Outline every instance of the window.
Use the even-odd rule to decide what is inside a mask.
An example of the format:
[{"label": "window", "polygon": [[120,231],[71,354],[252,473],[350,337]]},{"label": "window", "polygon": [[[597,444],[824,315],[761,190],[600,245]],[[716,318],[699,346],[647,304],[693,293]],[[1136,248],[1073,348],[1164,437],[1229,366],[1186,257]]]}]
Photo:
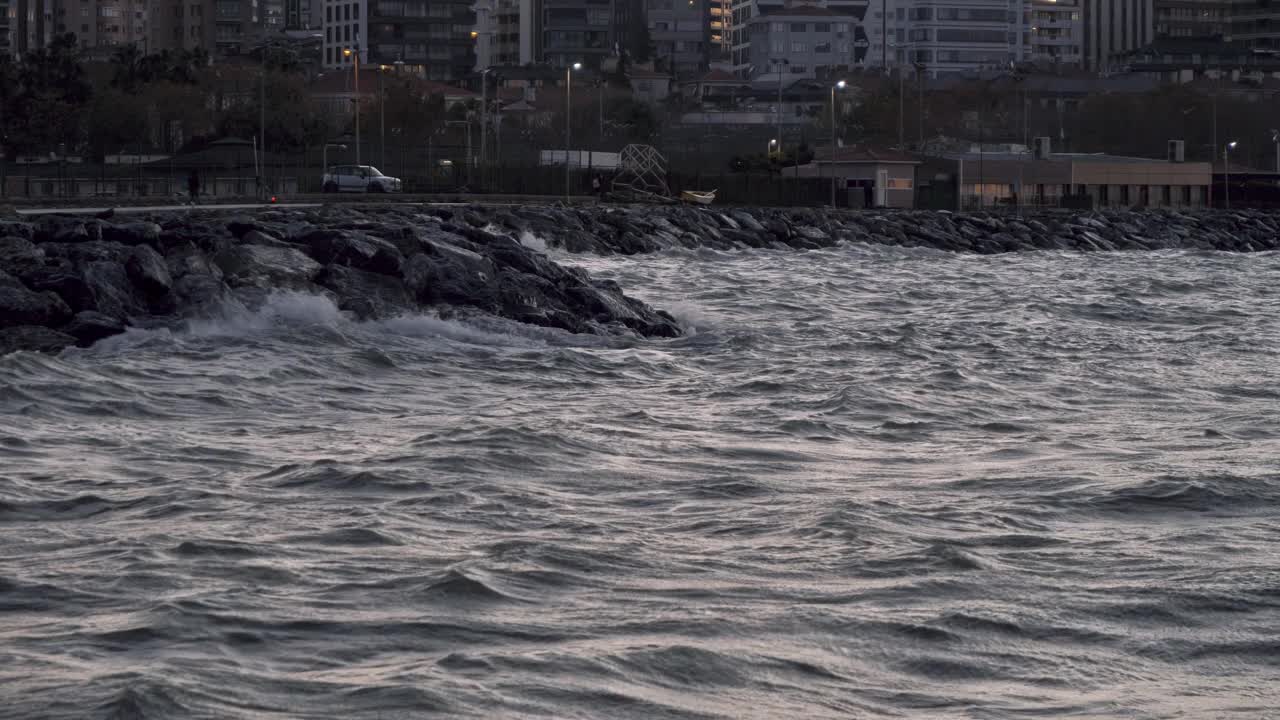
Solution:
[{"label": "window", "polygon": [[815,44],[814,49],[814,53],[825,54],[829,54],[831,51],[831,43],[827,42],[828,43],[821,43]]},{"label": "window", "polygon": [[791,23],[790,29],[792,33],[793,32],[803,33],[808,31],[808,27],[807,23]]},{"label": "window", "polygon": [[360,14],[360,5],[356,4],[352,6],[352,13],[353,19],[359,20]]},{"label": "window", "polygon": [[780,22],[774,22],[770,24],[770,32],[777,34],[782,34],[785,30],[785,24]]},{"label": "window", "polygon": [[610,14],[607,8],[602,9],[592,8],[587,8],[587,24],[595,26],[608,26],[610,23]]},{"label": "window", "polygon": [[778,55],[786,54],[786,44],[785,40],[779,39],[774,39],[772,45],[773,54]]},{"label": "window", "polygon": [[814,26],[813,31],[817,33],[828,33],[831,31],[831,27],[830,23],[815,23]]},{"label": "window", "polygon": [[798,41],[793,41],[791,44],[791,53],[808,53],[808,45],[806,42]]},{"label": "window", "polygon": [[[803,75],[803,74],[807,73],[807,66],[795,65],[790,66],[790,73],[793,74]],[[801,108],[797,107],[797,113],[798,115]]]},{"label": "window", "polygon": [[333,22],[333,14],[332,10],[334,9],[330,6],[325,8],[326,10],[326,22]]},{"label": "window", "polygon": [[913,187],[913,180],[909,178],[889,178],[886,187],[890,190],[911,190]]},{"label": "window", "polygon": [[344,20],[351,20],[351,5],[344,5],[343,10]]}]

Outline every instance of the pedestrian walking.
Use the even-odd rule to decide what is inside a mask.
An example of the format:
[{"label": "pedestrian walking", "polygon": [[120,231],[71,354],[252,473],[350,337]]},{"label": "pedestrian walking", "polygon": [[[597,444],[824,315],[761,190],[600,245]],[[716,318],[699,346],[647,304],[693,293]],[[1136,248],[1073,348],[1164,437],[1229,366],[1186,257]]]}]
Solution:
[{"label": "pedestrian walking", "polygon": [[200,187],[200,178],[196,169],[192,169],[190,173],[187,181],[191,205],[198,204],[198,199]]}]

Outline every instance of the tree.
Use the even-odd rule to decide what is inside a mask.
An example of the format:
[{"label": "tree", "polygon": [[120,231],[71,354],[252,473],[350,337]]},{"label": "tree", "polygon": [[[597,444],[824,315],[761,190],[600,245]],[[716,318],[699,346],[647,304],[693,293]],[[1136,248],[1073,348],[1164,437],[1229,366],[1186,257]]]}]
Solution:
[{"label": "tree", "polygon": [[5,126],[9,141],[5,149],[20,152],[43,152],[63,149],[70,151],[79,147],[82,137],[83,110],[92,98],[92,88],[86,81],[75,36],[70,34],[56,36],[45,48],[29,53],[17,72],[14,90],[5,108]]}]

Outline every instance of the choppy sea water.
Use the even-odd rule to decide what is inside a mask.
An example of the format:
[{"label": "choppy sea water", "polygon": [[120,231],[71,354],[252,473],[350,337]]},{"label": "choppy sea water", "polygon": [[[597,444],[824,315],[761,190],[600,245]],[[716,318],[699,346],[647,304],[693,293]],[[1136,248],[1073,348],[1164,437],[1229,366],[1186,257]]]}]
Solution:
[{"label": "choppy sea water", "polygon": [[57,357],[18,353],[0,362],[0,718],[781,718],[1275,717],[1280,701],[1280,290],[1280,256],[1192,253],[955,255],[931,251],[855,246],[815,252],[676,252],[633,258],[562,257],[681,317],[691,336],[664,342],[580,337],[503,322],[422,317],[354,324],[319,297],[277,296],[265,310],[169,331],[137,332]]}]

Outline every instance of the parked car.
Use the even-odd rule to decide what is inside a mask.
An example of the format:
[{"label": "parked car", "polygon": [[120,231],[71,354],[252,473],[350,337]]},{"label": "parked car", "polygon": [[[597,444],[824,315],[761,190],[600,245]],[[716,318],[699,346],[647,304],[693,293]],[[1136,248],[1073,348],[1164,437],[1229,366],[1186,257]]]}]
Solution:
[{"label": "parked car", "polygon": [[365,165],[330,166],[322,179],[322,192],[356,192],[379,193],[399,192],[403,189],[401,179],[384,175],[376,167]]}]

